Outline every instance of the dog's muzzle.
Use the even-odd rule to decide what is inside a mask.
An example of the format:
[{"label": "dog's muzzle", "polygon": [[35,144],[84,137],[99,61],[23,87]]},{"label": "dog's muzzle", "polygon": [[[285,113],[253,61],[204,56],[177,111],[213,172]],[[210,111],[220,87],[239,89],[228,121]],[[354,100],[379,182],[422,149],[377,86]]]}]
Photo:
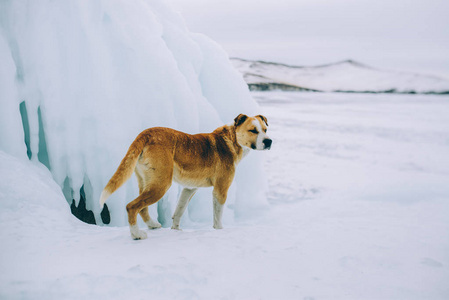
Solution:
[{"label": "dog's muzzle", "polygon": [[264,139],[263,142],[264,146],[264,150],[270,150],[272,144],[272,140],[270,139]]}]

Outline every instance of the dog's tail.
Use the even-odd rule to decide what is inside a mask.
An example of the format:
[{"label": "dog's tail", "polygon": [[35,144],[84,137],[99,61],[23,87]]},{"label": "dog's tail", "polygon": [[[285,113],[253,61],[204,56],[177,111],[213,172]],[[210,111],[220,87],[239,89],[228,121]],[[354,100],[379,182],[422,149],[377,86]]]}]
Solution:
[{"label": "dog's tail", "polygon": [[136,166],[139,157],[144,147],[145,143],[145,138],[144,140],[140,134],[130,146],[125,156],[122,160],[117,170],[107,184],[101,194],[99,202],[102,209],[108,197],[124,184],[131,176]]}]

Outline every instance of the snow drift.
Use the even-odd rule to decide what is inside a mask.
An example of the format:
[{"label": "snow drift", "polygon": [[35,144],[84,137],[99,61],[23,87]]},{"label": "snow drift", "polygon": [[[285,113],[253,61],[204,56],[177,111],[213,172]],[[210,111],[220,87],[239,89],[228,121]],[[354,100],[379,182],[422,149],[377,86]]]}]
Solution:
[{"label": "snow drift", "polygon": [[293,66],[271,62],[244,60],[233,57],[232,62],[237,69],[242,73],[251,90],[279,90],[302,91],[337,92],[382,93],[429,94],[449,94],[449,80],[434,76],[417,74],[409,72],[405,72],[382,70],[369,67],[360,63],[349,60],[327,65],[307,67]]},{"label": "snow drift", "polygon": [[[163,1],[60,1],[37,1],[4,1],[0,3],[1,18],[0,51],[2,66],[0,73],[0,149],[17,157],[41,162],[50,170],[54,179],[61,188],[68,202],[78,205],[81,199],[86,208],[94,212],[96,223],[102,223],[97,202],[102,189],[114,172],[130,144],[140,131],[152,126],[166,126],[191,133],[208,132],[232,120],[240,113],[255,114],[258,108],[239,73],[233,68],[226,54],[218,45],[203,35],[190,33],[179,16]],[[250,183],[245,182],[245,170],[241,170],[230,192],[228,208],[234,209],[237,215],[246,213],[244,209],[262,207],[267,203],[263,191],[259,189],[265,182],[263,175],[252,176]],[[133,178],[107,201],[112,225],[126,225],[125,204],[137,196],[137,183]],[[210,191],[202,191],[195,196],[189,208],[190,219],[202,220],[211,218]],[[168,226],[178,191],[178,187],[174,185],[159,204],[157,212],[163,225]],[[246,168],[251,169],[251,174],[262,174],[260,158],[254,157],[246,162]],[[156,215],[156,207],[149,212]]]}]

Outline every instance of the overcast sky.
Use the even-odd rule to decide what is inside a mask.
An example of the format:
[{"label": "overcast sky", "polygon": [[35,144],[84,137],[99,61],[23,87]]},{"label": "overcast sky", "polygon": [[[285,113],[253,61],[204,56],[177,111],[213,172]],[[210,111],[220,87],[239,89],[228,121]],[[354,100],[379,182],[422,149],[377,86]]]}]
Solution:
[{"label": "overcast sky", "polygon": [[323,64],[348,59],[353,59],[375,67],[408,70],[449,76],[449,0],[278,0],[274,1],[256,0],[171,0],[175,9],[181,13],[191,31],[204,33],[220,43],[231,56],[236,57],[274,61],[299,65],[310,65]]}]

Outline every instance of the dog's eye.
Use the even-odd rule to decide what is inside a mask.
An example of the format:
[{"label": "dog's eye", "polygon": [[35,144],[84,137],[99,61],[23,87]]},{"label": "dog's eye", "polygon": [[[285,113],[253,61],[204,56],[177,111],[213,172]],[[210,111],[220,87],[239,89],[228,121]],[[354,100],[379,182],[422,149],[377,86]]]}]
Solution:
[{"label": "dog's eye", "polygon": [[255,129],[250,130],[248,131],[251,132],[255,134],[258,134],[258,131]]}]

